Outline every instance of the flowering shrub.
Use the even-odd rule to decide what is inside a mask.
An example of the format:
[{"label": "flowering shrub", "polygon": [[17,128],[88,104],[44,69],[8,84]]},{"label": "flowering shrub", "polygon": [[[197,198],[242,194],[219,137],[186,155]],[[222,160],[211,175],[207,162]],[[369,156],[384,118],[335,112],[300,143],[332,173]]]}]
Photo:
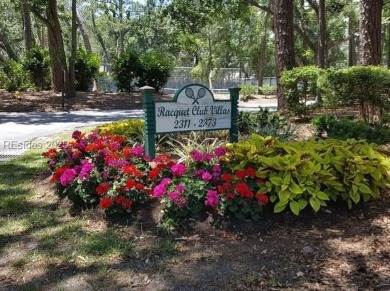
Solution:
[{"label": "flowering shrub", "polygon": [[213,209],[224,215],[230,215],[240,219],[249,218],[257,220],[261,211],[261,206],[266,205],[269,201],[268,195],[257,192],[259,179],[256,179],[256,170],[252,168],[233,172],[227,165],[225,158],[228,153],[226,148],[222,147],[218,147],[211,153],[203,153],[197,150],[193,150],[190,154],[191,157],[187,165],[183,163],[176,163],[172,161],[166,156],[160,156],[156,158],[156,168],[165,170],[164,175],[162,175],[159,183],[154,187],[152,196],[159,198],[164,205],[165,216],[170,218],[189,217],[193,217],[207,209]]},{"label": "flowering shrub", "polygon": [[177,219],[189,217],[195,217],[207,210],[242,219],[247,218],[258,219],[261,207],[269,202],[268,195],[258,192],[262,180],[257,178],[255,168],[249,168],[233,171],[229,166],[228,159],[232,152],[228,152],[225,147],[216,147],[212,153],[204,153],[197,150],[192,150],[188,162],[184,163],[175,161],[166,155],[159,155],[152,161],[145,155],[143,146],[130,146],[125,137],[107,133],[101,134],[95,132],[87,135],[76,130],[72,135],[73,141],[60,143],[57,148],[50,149],[43,154],[49,161],[49,166],[53,173],[50,181],[56,183],[60,194],[69,198],[74,204],[82,206],[94,206],[98,205],[108,213],[125,212],[130,212],[134,205],[146,203],[152,197],[160,200],[164,205],[165,218]]},{"label": "flowering shrub", "polygon": [[145,155],[143,146],[129,146],[125,137],[106,133],[101,135],[96,132],[86,135],[76,130],[72,135],[73,141],[60,143],[57,148],[52,148],[43,154],[49,161],[49,166],[53,173],[51,181],[56,183],[60,194],[67,196],[72,201],[79,206],[98,205],[109,212],[129,212],[135,202],[141,204],[149,200],[151,188],[151,182],[155,177],[150,169],[149,158]]}]

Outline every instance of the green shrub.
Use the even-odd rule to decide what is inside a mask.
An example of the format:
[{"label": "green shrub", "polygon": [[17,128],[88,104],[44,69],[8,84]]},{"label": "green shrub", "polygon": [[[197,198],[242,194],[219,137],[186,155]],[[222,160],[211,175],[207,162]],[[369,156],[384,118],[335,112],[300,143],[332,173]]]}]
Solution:
[{"label": "green shrub", "polygon": [[309,140],[304,142],[290,141],[283,142],[271,137],[263,137],[253,134],[249,139],[227,146],[235,154],[230,157],[230,167],[235,170],[250,167],[257,169],[257,177],[262,180],[259,184],[260,192],[269,194],[271,202],[275,203],[274,212],[280,212],[289,207],[294,214],[298,215],[300,211],[309,205],[316,211],[326,206],[329,200],[335,201],[340,199],[346,202],[350,208],[356,203],[380,196],[380,190],[390,187],[390,160],[379,153],[376,148],[363,141],[350,140],[342,141],[332,139],[322,140],[318,142]]},{"label": "green shrub", "polygon": [[170,75],[170,73],[173,68],[173,64],[170,58],[156,51],[152,51],[142,54],[140,58],[141,68],[139,72],[138,86],[142,87],[146,85],[153,87],[157,92],[160,91],[167,82]]},{"label": "green shrub", "polygon": [[87,91],[90,84],[92,83],[93,79],[98,77],[100,61],[100,59],[98,55],[94,53],[90,53],[82,49],[78,49],[77,54],[75,65],[75,86],[76,90]]},{"label": "green shrub", "polygon": [[254,85],[248,84],[241,84],[240,87],[240,95],[242,95],[244,97],[250,96],[254,95],[258,93],[258,87]]},{"label": "green shrub", "polygon": [[45,48],[35,47],[30,50],[26,52],[23,62],[23,67],[29,72],[31,80],[35,86],[39,89],[49,89],[51,85],[50,70],[50,60],[49,53]]},{"label": "green shrub", "polygon": [[250,135],[254,133],[258,134],[262,136],[270,136],[277,137],[284,140],[293,138],[295,134],[295,130],[289,121],[280,116],[278,112],[269,112],[268,109],[264,109],[260,108],[259,112],[247,112],[243,111],[239,112],[237,122],[240,135]]},{"label": "green shrub", "polygon": [[306,103],[309,98],[313,98],[317,96],[319,92],[318,80],[320,76],[326,73],[326,71],[320,68],[313,66],[305,66],[303,67],[298,67],[283,72],[280,81],[285,89],[285,94],[287,101],[287,106],[290,111],[297,115],[299,115],[302,117],[306,117],[310,108]]},{"label": "green shrub", "polygon": [[114,74],[114,78],[117,84],[118,90],[125,91],[129,92],[133,90],[135,85],[137,85],[137,77],[139,76],[142,69],[139,57],[139,55],[136,51],[130,50],[126,50],[119,55],[119,57],[114,60],[112,66]]},{"label": "green shrub", "polygon": [[336,117],[329,115],[324,115],[313,119],[312,123],[316,128],[317,134],[320,138],[326,133],[327,138],[333,138],[343,140],[354,138],[355,139],[364,139],[370,143],[382,144],[386,144],[390,142],[390,129],[388,126],[378,125],[372,125],[359,121],[348,119],[342,119],[338,120]]},{"label": "green shrub", "polygon": [[262,93],[262,94],[266,95],[269,95],[276,94],[276,90],[277,90],[276,86],[270,85],[266,85],[266,84],[260,87],[259,88]]},{"label": "green shrub", "polygon": [[327,78],[329,85],[330,92],[327,97],[330,104],[349,106],[359,105],[360,109],[360,113],[365,122],[373,122],[376,114],[381,123],[383,111],[388,111],[390,107],[389,99],[390,85],[390,71],[385,68],[370,66],[355,66],[349,68],[337,70],[332,69],[328,71]]},{"label": "green shrub", "polygon": [[130,142],[143,144],[144,140],[144,120],[138,119],[128,119],[126,120],[121,120],[101,125],[101,126],[96,127],[100,133],[108,133],[126,136]]},{"label": "green shrub", "polygon": [[0,83],[1,87],[2,87],[8,91],[24,91],[32,86],[30,82],[29,76],[28,72],[24,69],[22,64],[17,62],[13,60],[7,60],[3,65],[0,72]]}]

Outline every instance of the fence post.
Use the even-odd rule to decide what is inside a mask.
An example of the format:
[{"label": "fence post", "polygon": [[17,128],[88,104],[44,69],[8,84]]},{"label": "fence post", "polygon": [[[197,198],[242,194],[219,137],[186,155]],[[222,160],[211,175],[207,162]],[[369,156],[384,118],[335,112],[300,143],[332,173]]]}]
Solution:
[{"label": "fence post", "polygon": [[145,153],[153,159],[155,156],[155,135],[156,131],[155,122],[155,103],[153,97],[154,88],[149,86],[145,86],[139,89],[142,92],[143,106],[145,117],[145,132],[146,136],[145,141]]},{"label": "fence post", "polygon": [[236,87],[232,87],[234,88],[229,88],[231,105],[231,111],[232,109],[231,118],[231,127],[229,132],[230,134],[229,136],[230,142],[237,142],[238,140],[238,128],[237,124],[238,112],[238,107],[239,93],[241,89],[242,88]]}]

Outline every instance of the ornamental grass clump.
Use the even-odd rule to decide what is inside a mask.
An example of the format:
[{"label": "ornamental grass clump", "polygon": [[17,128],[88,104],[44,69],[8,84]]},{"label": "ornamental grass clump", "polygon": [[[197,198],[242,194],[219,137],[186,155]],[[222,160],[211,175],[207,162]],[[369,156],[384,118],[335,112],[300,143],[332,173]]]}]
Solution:
[{"label": "ornamental grass clump", "polygon": [[98,205],[108,213],[123,212],[130,212],[134,204],[142,204],[148,201],[153,179],[153,173],[149,164],[149,157],[144,154],[144,147],[137,145],[133,146],[129,145],[125,137],[106,133],[102,135],[96,132],[87,135],[76,130],[72,135],[73,141],[59,143],[58,148],[52,148],[43,154],[48,160],[49,166],[52,172],[51,182],[56,183],[59,194],[63,197],[67,196],[76,206],[86,207]]}]

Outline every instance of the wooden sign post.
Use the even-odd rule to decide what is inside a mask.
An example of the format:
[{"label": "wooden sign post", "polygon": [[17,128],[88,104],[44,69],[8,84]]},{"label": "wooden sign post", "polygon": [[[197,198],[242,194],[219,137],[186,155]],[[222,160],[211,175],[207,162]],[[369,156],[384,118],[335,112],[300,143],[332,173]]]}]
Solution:
[{"label": "wooden sign post", "polygon": [[231,142],[236,142],[238,138],[237,118],[238,112],[238,101],[240,88],[230,88],[230,100],[215,100],[212,92],[205,86],[198,84],[189,84],[177,91],[172,101],[162,101],[154,102],[153,95],[154,88],[146,86],[141,88],[143,96],[143,105],[145,116],[145,131],[146,135],[145,146],[145,151],[151,158],[155,158],[155,134],[208,130],[214,130],[229,129],[230,134],[229,137]]}]

